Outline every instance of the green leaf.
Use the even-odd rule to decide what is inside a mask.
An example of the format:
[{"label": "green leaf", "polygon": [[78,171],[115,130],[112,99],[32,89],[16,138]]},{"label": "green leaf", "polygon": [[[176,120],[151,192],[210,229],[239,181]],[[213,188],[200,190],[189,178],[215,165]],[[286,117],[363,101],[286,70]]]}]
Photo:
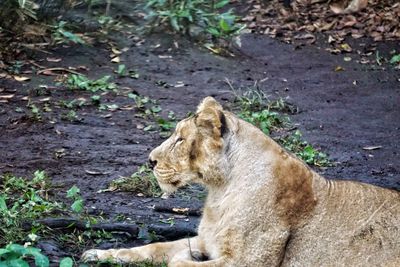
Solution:
[{"label": "green leaf", "polygon": [[208,30],[207,31],[213,35],[213,36],[218,37],[222,34],[215,28],[210,27],[206,29]]},{"label": "green leaf", "polygon": [[76,197],[80,192],[80,189],[75,185],[73,185],[67,192],[67,197],[70,198]]},{"label": "green leaf", "polygon": [[162,111],[161,107],[157,105],[156,106],[152,106],[151,109],[152,112],[154,113],[158,113]]},{"label": "green leaf", "polygon": [[398,55],[394,55],[391,59],[390,62],[391,64],[395,64],[400,63],[400,54],[396,54]]},{"label": "green leaf", "polygon": [[72,267],[73,265],[73,261],[70,257],[67,257],[63,258],[60,262],[59,267]]},{"label": "green leaf", "polygon": [[38,267],[48,267],[49,265],[49,261],[48,257],[40,253],[33,253],[33,255],[35,259],[35,265]]},{"label": "green leaf", "polygon": [[74,202],[71,206],[71,208],[74,212],[79,213],[82,211],[83,207],[83,199],[79,199],[75,201]]},{"label": "green leaf", "polygon": [[229,32],[231,29],[230,25],[229,25],[225,19],[220,19],[219,24],[221,29],[225,32]]},{"label": "green leaf", "polygon": [[125,76],[126,74],[126,66],[123,64],[122,64],[118,66],[117,74],[120,76]]},{"label": "green leaf", "polygon": [[175,30],[179,32],[180,31],[180,27],[179,27],[177,18],[175,17],[171,17],[170,21],[171,25]]},{"label": "green leaf", "polygon": [[0,248],[0,257],[3,255],[8,254],[6,253],[10,253],[11,252],[7,249],[2,248],[1,250]]},{"label": "green leaf", "polygon": [[6,199],[5,196],[0,196],[0,211],[4,211],[3,212],[8,210],[5,200]]},{"label": "green leaf", "polygon": [[91,99],[93,103],[97,105],[100,104],[101,96],[97,95],[93,95],[92,97],[91,95]]},{"label": "green leaf", "polygon": [[20,259],[16,259],[8,260],[6,261],[6,265],[4,266],[11,267],[29,267],[29,264],[25,261],[24,260],[19,258]]},{"label": "green leaf", "polygon": [[217,2],[214,7],[217,9],[221,8],[228,4],[230,1],[228,0],[224,0]]},{"label": "green leaf", "polygon": [[27,253],[28,251],[28,249],[21,245],[17,244],[10,244],[6,246],[6,249],[12,252],[14,252],[18,254],[23,255]]}]

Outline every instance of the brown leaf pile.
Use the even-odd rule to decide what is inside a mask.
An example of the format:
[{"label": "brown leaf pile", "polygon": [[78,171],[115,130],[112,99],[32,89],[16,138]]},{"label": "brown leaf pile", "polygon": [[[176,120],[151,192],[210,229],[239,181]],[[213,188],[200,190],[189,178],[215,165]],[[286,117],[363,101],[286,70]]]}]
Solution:
[{"label": "brown leaf pile", "polygon": [[374,41],[393,40],[400,40],[400,2],[397,0],[369,0],[367,6],[360,11],[349,14],[334,14],[335,8],[333,8],[336,1],[312,0],[292,0],[291,9],[285,9],[280,0],[272,0],[268,1],[256,0],[249,0],[252,7],[243,19],[247,24],[248,28],[257,33],[266,34],[272,37],[278,37],[288,42],[292,42],[295,40],[307,40],[307,44],[315,42],[315,33],[322,32],[326,32],[341,39],[347,36],[350,36],[356,39],[363,37],[371,37]]}]

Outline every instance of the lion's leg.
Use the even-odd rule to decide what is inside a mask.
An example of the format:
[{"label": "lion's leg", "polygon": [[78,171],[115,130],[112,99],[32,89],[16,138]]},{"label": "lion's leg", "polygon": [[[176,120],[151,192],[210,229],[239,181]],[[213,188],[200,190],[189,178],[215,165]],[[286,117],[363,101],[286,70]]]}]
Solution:
[{"label": "lion's leg", "polygon": [[187,259],[177,260],[173,259],[168,265],[168,267],[224,267],[233,266],[233,264],[228,261],[226,257],[220,257],[220,258],[212,260],[199,262],[193,261]]},{"label": "lion's leg", "polygon": [[182,251],[188,251],[189,248],[196,251],[201,251],[198,243],[198,237],[193,237],[170,242],[163,242],[146,245],[144,246],[126,249],[118,249],[100,250],[94,249],[86,251],[82,256],[82,260],[87,262],[100,261],[104,261],[106,260],[119,263],[125,263],[142,261],[147,260],[151,260],[155,262],[168,262],[178,254]]}]

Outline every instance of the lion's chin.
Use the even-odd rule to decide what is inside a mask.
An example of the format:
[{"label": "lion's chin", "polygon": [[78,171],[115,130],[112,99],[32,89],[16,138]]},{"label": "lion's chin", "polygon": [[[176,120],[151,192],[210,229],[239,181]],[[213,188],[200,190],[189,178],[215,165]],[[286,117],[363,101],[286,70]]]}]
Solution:
[{"label": "lion's chin", "polygon": [[168,194],[175,193],[173,192],[177,191],[178,187],[174,186],[175,185],[159,182],[158,182],[160,187],[162,191]]}]

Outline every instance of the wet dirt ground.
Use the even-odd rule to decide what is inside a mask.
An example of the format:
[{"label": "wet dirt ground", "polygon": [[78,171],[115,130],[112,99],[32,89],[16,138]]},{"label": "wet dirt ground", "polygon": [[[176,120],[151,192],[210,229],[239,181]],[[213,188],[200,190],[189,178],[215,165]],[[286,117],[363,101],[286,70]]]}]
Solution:
[{"label": "wet dirt ground", "polygon": [[[226,106],[232,106],[234,95],[224,80],[228,78],[235,87],[252,87],[257,80],[261,89],[273,99],[282,97],[299,108],[299,113],[291,116],[291,120],[301,131],[306,140],[328,154],[336,166],[316,170],[328,178],[354,180],[400,190],[400,72],[389,65],[379,66],[357,64],[354,60],[345,63],[342,55],[331,55],[323,49],[324,43],[298,48],[267,37],[248,34],[241,37],[242,46],[236,48],[234,57],[224,57],[212,54],[207,50],[182,38],[165,34],[156,34],[146,37],[143,43],[122,37],[118,40],[120,47],[129,47],[128,51],[121,54],[121,62],[131,69],[135,69],[140,75],[139,79],[118,78],[114,71],[118,66],[110,62],[109,49],[106,45],[59,47],[49,50],[52,58],[63,58],[60,63],[52,63],[45,60],[49,55],[38,53],[34,56],[35,61],[46,67],[61,66],[84,66],[88,69],[77,69],[91,78],[99,78],[105,75],[113,75],[113,81],[125,92],[134,92],[157,100],[162,109],[163,117],[172,110],[180,119],[193,110],[204,96],[214,96]],[[146,132],[141,128],[149,122],[142,118],[135,109],[118,109],[114,111],[99,111],[98,107],[91,105],[77,110],[80,121],[71,122],[60,119],[62,110],[50,105],[53,111],[43,112],[43,120],[39,122],[28,118],[15,108],[27,109],[27,99],[43,108],[41,100],[50,97],[49,103],[81,97],[90,98],[90,93],[69,90],[64,85],[55,83],[53,76],[33,75],[31,82],[20,82],[0,78],[0,94],[16,94],[8,103],[0,103],[0,174],[10,172],[16,175],[29,176],[37,169],[45,170],[57,187],[52,192],[60,199],[65,199],[65,191],[75,184],[81,189],[87,207],[91,213],[103,212],[104,218],[113,218],[123,215],[126,221],[151,225],[164,225],[159,221],[175,215],[153,211],[153,204],[167,202],[176,207],[201,207],[201,195],[182,194],[168,199],[140,197],[132,193],[120,192],[97,193],[100,189],[106,189],[111,181],[121,176],[130,176],[141,164],[146,163],[149,152],[164,140],[157,132]],[[175,216],[175,227],[186,227],[189,232],[196,228],[199,218],[195,216]],[[116,104],[120,107],[133,105],[132,100],[122,95],[108,94],[101,100],[108,104]],[[399,44],[387,43],[379,46],[380,51],[400,50]],[[47,251],[51,257],[63,256],[63,247]],[[42,84],[50,85],[43,94],[34,89]],[[133,240],[117,246],[137,244],[142,242]],[[357,41],[353,46],[363,49],[363,41]],[[380,146],[374,150],[362,149],[370,146]],[[340,65],[344,71],[334,71]],[[114,244],[102,244],[103,248]]]}]

